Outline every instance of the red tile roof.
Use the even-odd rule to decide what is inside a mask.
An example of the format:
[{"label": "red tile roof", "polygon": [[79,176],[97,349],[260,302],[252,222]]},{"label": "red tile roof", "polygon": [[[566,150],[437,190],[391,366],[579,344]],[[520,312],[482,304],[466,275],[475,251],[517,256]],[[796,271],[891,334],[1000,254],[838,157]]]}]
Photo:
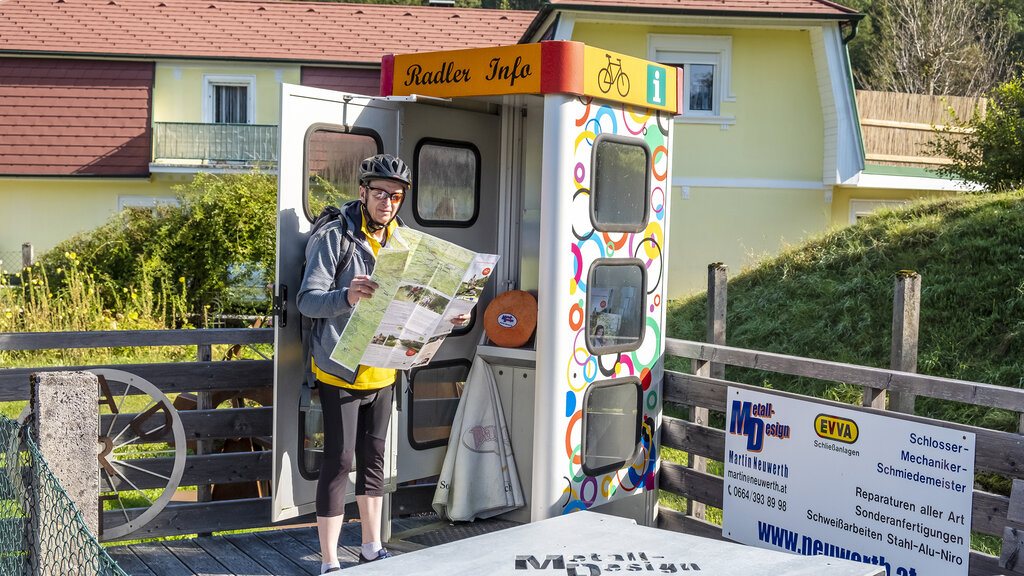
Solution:
[{"label": "red tile roof", "polygon": [[0,0],[0,52],[207,58],[379,64],[382,56],[388,54],[516,44],[536,14],[529,11],[462,9],[438,7],[260,0]]},{"label": "red tile roof", "polygon": [[857,11],[826,0],[631,0],[627,2],[623,0],[549,0],[550,4],[559,9],[586,8],[603,9],[639,10],[652,9],[660,11],[676,11],[683,13],[709,12],[726,14],[741,13],[770,15],[839,17],[857,15]]},{"label": "red tile roof", "polygon": [[98,61],[0,57],[0,175],[96,175],[119,176],[148,175],[151,152],[151,127],[150,104],[154,67],[153,62]]}]

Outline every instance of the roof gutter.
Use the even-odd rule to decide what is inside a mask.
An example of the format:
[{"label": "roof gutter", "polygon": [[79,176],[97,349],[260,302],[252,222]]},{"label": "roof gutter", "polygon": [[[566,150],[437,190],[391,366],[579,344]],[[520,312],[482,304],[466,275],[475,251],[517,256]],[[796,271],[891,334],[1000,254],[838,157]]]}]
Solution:
[{"label": "roof gutter", "polygon": [[519,43],[531,42],[549,19],[552,12],[567,11],[642,14],[750,18],[783,19],[797,19],[839,21],[847,23],[852,29],[852,34],[843,38],[844,44],[856,37],[857,25],[866,15],[858,12],[842,15],[799,12],[769,12],[691,9],[677,8],[638,7],[626,5],[614,6],[577,4],[554,6],[547,0],[520,39]]}]

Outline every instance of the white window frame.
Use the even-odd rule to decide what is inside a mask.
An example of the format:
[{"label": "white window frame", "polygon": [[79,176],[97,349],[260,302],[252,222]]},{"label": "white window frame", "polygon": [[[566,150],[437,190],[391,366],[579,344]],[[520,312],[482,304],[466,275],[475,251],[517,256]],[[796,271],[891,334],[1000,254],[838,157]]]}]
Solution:
[{"label": "white window frame", "polygon": [[684,74],[682,102],[683,106],[682,115],[675,118],[678,123],[698,123],[721,124],[724,129],[735,122],[735,117],[722,114],[722,102],[736,102],[736,96],[732,93],[731,74],[732,36],[648,34],[648,59],[664,64],[685,67],[691,64],[711,64],[715,66],[712,105],[712,111],[689,111],[689,78]]},{"label": "white window frame", "polygon": [[255,89],[256,75],[248,75],[203,74],[203,94],[202,123],[213,123],[215,116],[215,86],[245,86],[247,98],[247,114],[246,123],[251,124],[255,123]]},{"label": "white window frame", "polygon": [[882,208],[894,208],[907,205],[911,200],[887,199],[850,199],[849,210],[849,223],[852,225],[857,223],[858,216],[868,216]]}]

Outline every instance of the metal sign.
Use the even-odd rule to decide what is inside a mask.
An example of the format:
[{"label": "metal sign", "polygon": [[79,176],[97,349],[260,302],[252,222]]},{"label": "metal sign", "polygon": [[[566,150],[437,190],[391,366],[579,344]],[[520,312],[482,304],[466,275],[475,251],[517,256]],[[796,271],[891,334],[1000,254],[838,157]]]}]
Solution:
[{"label": "metal sign", "polygon": [[727,408],[723,536],[750,545],[805,555],[824,555],[885,567],[890,576],[968,575],[975,438],[972,433],[730,387]]},{"label": "metal sign", "polygon": [[418,95],[449,98],[522,94],[568,93],[614,101],[640,107],[675,113],[680,108],[678,100],[682,75],[678,69],[630,56],[584,45],[577,42],[552,41],[533,44],[386,56],[382,61],[381,94],[385,96],[401,96]]}]

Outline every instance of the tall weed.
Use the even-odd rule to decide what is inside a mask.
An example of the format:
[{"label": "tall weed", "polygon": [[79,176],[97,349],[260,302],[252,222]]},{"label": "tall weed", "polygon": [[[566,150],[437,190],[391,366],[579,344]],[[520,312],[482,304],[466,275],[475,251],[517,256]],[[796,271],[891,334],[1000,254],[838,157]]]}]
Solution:
[{"label": "tall weed", "polygon": [[[0,276],[0,332],[74,332],[120,330],[151,330],[187,326],[187,307],[183,283],[177,291],[155,288],[149,276],[143,272],[139,285],[118,286],[87,271],[75,252],[65,252],[55,269],[49,270],[40,262],[15,274]],[[153,353],[123,348],[109,349],[77,349],[0,351],[0,367],[117,363],[140,361]],[[185,352],[182,348],[161,352],[160,358],[171,359],[184,357]]]}]

